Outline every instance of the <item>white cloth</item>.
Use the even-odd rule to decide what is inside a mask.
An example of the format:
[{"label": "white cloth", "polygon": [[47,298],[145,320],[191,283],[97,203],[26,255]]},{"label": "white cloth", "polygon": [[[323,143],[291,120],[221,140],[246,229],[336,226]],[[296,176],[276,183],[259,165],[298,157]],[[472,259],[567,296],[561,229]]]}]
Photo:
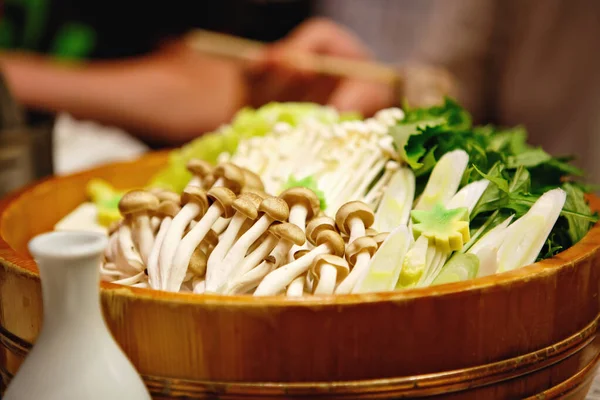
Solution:
[{"label": "white cloth", "polygon": [[126,132],[118,128],[105,126],[91,121],[79,121],[67,114],[61,114],[57,116],[54,128],[54,168],[56,176],[73,173],[103,164],[134,159],[149,150],[146,145]]}]

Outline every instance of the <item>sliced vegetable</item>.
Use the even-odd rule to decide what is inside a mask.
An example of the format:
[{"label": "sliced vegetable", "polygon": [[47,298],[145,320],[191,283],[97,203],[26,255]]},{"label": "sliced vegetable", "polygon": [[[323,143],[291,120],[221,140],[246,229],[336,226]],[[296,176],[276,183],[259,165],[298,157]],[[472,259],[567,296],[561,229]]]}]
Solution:
[{"label": "sliced vegetable", "polygon": [[436,278],[432,281],[431,285],[438,285],[440,284],[458,282],[475,278],[478,272],[480,262],[478,257],[472,254],[456,253],[448,260]]},{"label": "sliced vegetable", "polygon": [[390,232],[400,225],[405,225],[408,223],[415,193],[415,178],[414,174],[410,168],[403,167],[399,169],[393,174],[385,191],[375,215],[375,222],[373,227],[380,232]]},{"label": "sliced vegetable", "polygon": [[398,281],[402,267],[404,258],[411,243],[411,235],[406,225],[400,225],[391,232],[383,242],[371,260],[367,274],[362,281],[357,283],[354,292],[356,293],[377,292],[390,291],[394,290]]},{"label": "sliced vegetable", "polygon": [[414,224],[412,228],[415,239],[422,235],[429,239],[430,244],[434,244],[444,251],[451,251],[460,250],[469,239],[470,235],[469,228],[468,209],[463,207],[452,209],[448,209],[438,202],[430,211],[420,210],[414,210],[410,213]]}]

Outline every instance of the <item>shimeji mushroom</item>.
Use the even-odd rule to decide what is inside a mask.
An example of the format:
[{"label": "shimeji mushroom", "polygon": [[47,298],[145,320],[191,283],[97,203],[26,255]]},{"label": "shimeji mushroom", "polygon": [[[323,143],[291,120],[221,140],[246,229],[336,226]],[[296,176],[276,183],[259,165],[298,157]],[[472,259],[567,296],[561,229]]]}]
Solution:
[{"label": "shimeji mushroom", "polygon": [[310,273],[313,277],[315,288],[313,294],[318,295],[326,295],[333,294],[336,284],[339,284],[349,274],[349,266],[347,261],[343,258],[335,255],[327,254],[323,254],[316,257],[310,269]]},{"label": "shimeji mushroom", "polygon": [[[288,222],[297,225],[304,233],[306,228],[306,223],[315,217],[320,212],[320,201],[317,195],[310,189],[303,187],[293,187],[282,192],[279,196],[281,198],[288,204],[290,210]],[[293,253],[300,248],[293,246],[288,255],[288,259],[292,260]]]},{"label": "shimeji mushroom", "polygon": [[371,258],[377,250],[377,244],[373,238],[368,236],[362,236],[350,243],[346,250],[346,259],[348,260],[349,264],[353,266],[352,270],[344,280],[339,284],[335,290],[335,294],[345,294],[352,293],[357,285],[364,277],[367,274]]},{"label": "shimeji mushroom", "polygon": [[159,254],[164,240],[172,220],[181,209],[179,201],[175,202],[170,200],[165,200],[160,203],[158,208],[155,213],[161,220],[160,226],[155,239],[152,249],[148,258],[147,265],[148,278],[150,287],[154,289],[160,289],[161,279],[159,265]]},{"label": "shimeji mushroom", "polygon": [[[276,222],[271,225],[267,231],[268,235],[259,246],[245,257],[238,269],[236,276],[231,276],[226,286],[226,289],[222,290],[223,293],[239,292],[240,288],[248,288],[248,280],[244,278],[247,277],[248,273],[259,266],[267,257],[274,266],[278,266],[276,259],[276,253],[289,248],[293,245],[302,245],[306,240],[304,233],[299,227],[289,222],[279,223]],[[279,247],[277,251],[274,248]]]},{"label": "shimeji mushroom", "polygon": [[[308,270],[297,277],[290,283],[286,289],[286,296],[291,297],[298,296],[302,296],[306,290],[308,291],[312,291],[312,285],[308,278],[310,278]],[[293,259],[296,260],[303,256],[307,254],[310,250],[306,249],[301,249],[296,251],[293,255]]]},{"label": "shimeji mushroom", "polygon": [[244,185],[241,190],[242,192],[253,191],[264,191],[265,187],[259,175],[247,168],[241,168],[244,178]]},{"label": "shimeji mushroom", "polygon": [[288,286],[286,290],[286,296],[290,297],[301,296],[304,294],[307,278],[307,271],[294,279]]},{"label": "shimeji mushroom", "polygon": [[[195,293],[201,293],[202,287],[198,285],[199,281],[204,280],[206,270],[207,262],[207,257],[205,253],[198,247],[193,252],[189,262],[188,269],[192,276],[192,288],[193,292],[197,287],[199,291]],[[196,284],[193,283],[196,282]]]},{"label": "shimeji mushroom", "polygon": [[167,281],[167,272],[170,268],[177,248],[186,228],[192,220],[201,216],[205,213],[208,207],[208,200],[205,191],[199,187],[193,186],[189,186],[184,189],[181,198],[182,208],[172,220],[165,235],[159,254],[159,265],[161,281],[161,288],[165,289]]},{"label": "shimeji mushroom", "polygon": [[121,199],[118,204],[119,210],[125,219],[132,227],[132,235],[139,251],[143,264],[147,263],[148,258],[150,254],[154,240],[154,234],[150,224],[150,216],[156,209],[159,203],[158,198],[150,192],[143,190],[133,190],[126,193]]},{"label": "shimeji mushroom", "polygon": [[269,227],[274,221],[286,221],[289,215],[289,209],[286,202],[280,198],[276,197],[268,197],[260,203],[258,211],[262,214],[252,226],[234,243],[225,256],[215,272],[206,283],[206,292],[214,292],[222,286],[230,276],[235,276],[238,267],[249,249],[252,245]]},{"label": "shimeji mushroom", "polygon": [[249,270],[238,278],[233,280],[228,286],[227,293],[231,294],[240,293],[244,293],[255,288],[266,275],[280,265],[286,257],[289,250],[293,245],[301,246],[305,243],[306,239],[304,232],[297,226],[291,223],[283,223],[274,225],[269,228],[270,233],[278,239],[276,246],[266,258],[255,267]]},{"label": "shimeji mushroom", "polygon": [[216,187],[223,186],[227,187],[237,195],[245,185],[245,180],[244,173],[241,168],[234,164],[229,162],[225,162],[220,164],[214,169],[213,174],[216,180],[212,186],[212,187]]},{"label": "shimeji mushroom", "polygon": [[345,243],[342,238],[337,232],[330,230],[322,230],[318,235],[314,243],[315,247],[307,253],[294,261],[279,268],[269,273],[262,281],[257,288],[254,294],[256,296],[274,295],[279,293],[285,289],[294,279],[306,272],[312,263],[315,257],[321,254],[334,254],[340,256],[344,254]]},{"label": "shimeji mushroom", "polygon": [[213,250],[208,258],[207,266],[206,279],[210,280],[212,275],[221,263],[235,241],[245,222],[257,220],[258,216],[258,208],[263,199],[254,193],[242,193],[238,198],[233,201],[232,207],[235,212],[228,226],[221,236],[216,246]]},{"label": "shimeji mushroom", "polygon": [[212,165],[206,161],[198,159],[190,159],[186,165],[187,169],[193,176],[188,183],[189,186],[196,186],[201,187],[207,189],[207,184],[214,169]]},{"label": "shimeji mushroom", "polygon": [[232,216],[234,211],[232,204],[236,197],[234,193],[229,189],[225,187],[213,187],[207,192],[207,196],[211,203],[204,215],[198,222],[180,241],[177,247],[171,266],[168,270],[168,274],[164,290],[173,291],[178,291],[180,286],[184,279],[188,264],[195,249],[205,237],[213,225],[220,216],[228,218]]},{"label": "shimeji mushroom", "polygon": [[351,244],[356,238],[365,236],[367,227],[368,229],[374,222],[374,213],[366,204],[360,201],[351,201],[341,206],[336,214],[335,220],[339,230],[341,233],[349,235],[348,243]]},{"label": "shimeji mushroom", "polygon": [[126,273],[128,271],[138,272],[144,270],[144,263],[133,241],[131,229],[127,223],[122,223],[117,233],[117,242],[116,255],[115,257],[117,268]]}]

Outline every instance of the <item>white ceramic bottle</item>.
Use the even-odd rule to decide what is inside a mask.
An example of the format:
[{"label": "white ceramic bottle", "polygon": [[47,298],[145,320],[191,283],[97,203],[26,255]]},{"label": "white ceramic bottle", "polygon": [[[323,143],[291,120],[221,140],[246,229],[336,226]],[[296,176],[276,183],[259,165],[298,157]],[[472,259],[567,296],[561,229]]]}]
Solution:
[{"label": "white ceramic bottle", "polygon": [[50,232],[36,237],[29,242],[29,249],[39,267],[41,279],[44,311],[43,326],[34,346],[8,387],[4,399],[10,400],[149,400],[150,396],[141,378],[112,336],[103,318],[99,296],[99,267],[102,255],[107,243],[106,235],[81,232]]}]

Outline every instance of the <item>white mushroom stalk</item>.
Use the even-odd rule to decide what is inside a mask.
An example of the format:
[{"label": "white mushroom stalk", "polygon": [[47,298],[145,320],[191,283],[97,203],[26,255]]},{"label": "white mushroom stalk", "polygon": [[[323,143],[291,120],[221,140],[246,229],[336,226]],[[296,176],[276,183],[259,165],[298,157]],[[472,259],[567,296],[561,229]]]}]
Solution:
[{"label": "white mushroom stalk", "polygon": [[213,275],[222,262],[226,254],[230,250],[245,222],[255,220],[258,216],[258,211],[262,198],[253,193],[244,193],[232,202],[232,207],[235,212],[227,228],[223,233],[208,259],[206,276],[208,281],[214,279]]},{"label": "white mushroom stalk", "polygon": [[321,254],[334,254],[340,256],[344,254],[344,250],[345,244],[342,238],[337,232],[329,230],[323,230],[318,235],[315,243],[315,247],[303,256],[286,265],[282,266],[268,274],[259,285],[254,293],[255,296],[275,295],[282,291],[297,277],[306,272],[316,257]]},{"label": "white mushroom stalk", "polygon": [[172,220],[181,209],[179,201],[175,202],[170,200],[161,201],[156,213],[161,219],[160,225],[147,263],[147,269],[149,286],[154,289],[161,289],[161,279],[159,265],[159,253],[167,233]]},{"label": "white mushroom stalk", "polygon": [[232,281],[228,286],[227,293],[241,293],[256,288],[260,282],[267,274],[281,265],[284,261],[289,250],[293,246],[301,246],[305,243],[306,239],[305,233],[297,226],[291,223],[283,223],[270,226],[269,232],[279,240],[275,247],[268,256],[258,265]]},{"label": "white mushroom stalk", "polygon": [[306,279],[306,272],[293,280],[288,286],[286,290],[286,296],[291,297],[298,297],[303,295],[305,287]]},{"label": "white mushroom stalk", "polygon": [[154,233],[150,224],[150,220],[151,214],[158,208],[159,200],[155,195],[147,191],[141,190],[134,190],[126,193],[121,199],[119,203],[119,210],[125,219],[125,224],[132,226],[132,237],[136,244],[143,263],[146,263],[150,254],[154,240]]},{"label": "white mushroom stalk", "polygon": [[226,282],[230,276],[236,276],[239,265],[252,245],[269,227],[274,221],[286,221],[289,215],[289,209],[286,202],[277,197],[268,197],[260,202],[259,211],[262,215],[257,220],[232,246],[227,253],[220,264],[216,269],[215,274],[211,275],[211,279],[206,281],[206,292],[217,292]]},{"label": "white mushroom stalk", "polygon": [[373,225],[375,216],[372,210],[364,203],[360,201],[350,201],[340,207],[336,214],[335,220],[338,228],[341,233],[349,236],[348,243],[351,244],[356,238],[365,236],[367,227],[369,228]]},{"label": "white mushroom stalk", "polygon": [[207,197],[212,203],[203,216],[194,226],[179,242],[170,267],[167,272],[167,277],[163,281],[165,284],[163,289],[169,291],[178,291],[184,279],[187,268],[193,253],[203,240],[219,217],[223,216],[227,218],[231,217],[233,213],[232,203],[235,199],[235,194],[229,189],[225,187],[213,187],[207,193]]},{"label": "white mushroom stalk", "polygon": [[212,180],[211,176],[214,171],[213,166],[209,163],[203,160],[197,159],[192,159],[186,165],[187,169],[193,176],[188,183],[188,186],[192,186],[201,187],[207,189]]},{"label": "white mushroom stalk", "polygon": [[167,288],[169,273],[177,248],[186,228],[192,220],[204,215],[208,207],[208,200],[205,191],[199,187],[189,186],[185,188],[181,198],[182,207],[178,214],[173,218],[167,230],[159,254],[159,275],[161,278],[161,289]]},{"label": "white mushroom stalk", "polygon": [[346,258],[353,267],[348,275],[339,285],[334,292],[337,294],[343,294],[352,293],[359,282],[362,281],[368,272],[370,260],[377,250],[377,244],[373,238],[368,236],[363,236],[352,241],[346,250]]},{"label": "white mushroom stalk", "polygon": [[343,280],[348,275],[350,267],[345,259],[341,257],[329,254],[324,254],[316,257],[310,269],[310,272],[313,276],[315,287],[313,294],[318,295],[329,295],[334,293],[334,290],[337,284]]},{"label": "white mushroom stalk", "polygon": [[[279,197],[287,203],[290,211],[288,221],[301,229],[304,234],[306,231],[306,224],[318,214],[320,210],[320,201],[316,194],[312,191],[303,187],[293,187],[281,193]],[[292,259],[294,253],[304,247],[302,247],[297,245],[292,247],[288,253],[288,260]]]}]

